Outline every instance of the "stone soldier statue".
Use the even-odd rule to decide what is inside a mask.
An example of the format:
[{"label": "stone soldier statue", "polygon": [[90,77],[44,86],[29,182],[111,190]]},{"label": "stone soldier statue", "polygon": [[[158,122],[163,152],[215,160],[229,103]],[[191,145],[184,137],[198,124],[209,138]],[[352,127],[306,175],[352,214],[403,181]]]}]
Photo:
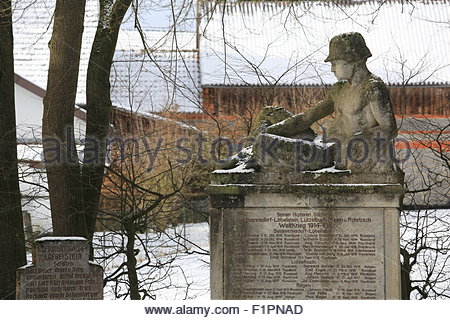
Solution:
[{"label": "stone soldier statue", "polygon": [[[303,170],[314,170],[335,165],[337,169],[347,169],[353,172],[367,172],[390,173],[395,171],[392,152],[392,143],[397,134],[397,128],[389,93],[383,81],[368,70],[366,63],[371,54],[361,34],[353,32],[338,35],[332,38],[329,45],[329,55],[324,62],[331,62],[331,70],[339,81],[333,85],[324,99],[303,113],[295,115],[280,107],[265,107],[258,117],[258,127],[253,130],[256,139],[253,145],[253,156],[246,167],[285,167]],[[334,118],[320,142],[310,128],[313,123],[334,113]]]}]

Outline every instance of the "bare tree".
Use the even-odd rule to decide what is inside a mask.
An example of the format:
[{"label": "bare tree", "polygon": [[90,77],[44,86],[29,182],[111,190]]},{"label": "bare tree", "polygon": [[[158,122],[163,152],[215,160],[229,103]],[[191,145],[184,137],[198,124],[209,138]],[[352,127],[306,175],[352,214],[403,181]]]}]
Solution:
[{"label": "bare tree", "polygon": [[404,211],[401,218],[402,234],[401,242],[402,270],[402,300],[417,299],[435,299],[450,298],[449,255],[448,249],[450,244],[450,237],[449,235],[450,225],[449,221],[450,217],[449,210],[427,209],[418,209],[420,210]]},{"label": "bare tree", "polygon": [[[67,74],[60,74],[62,67],[53,60],[64,62],[77,60],[61,48],[55,49],[56,40],[69,36],[69,31],[58,25],[66,13],[60,6],[56,8],[54,32],[51,44],[53,59],[50,66],[45,118],[46,126],[59,132],[49,136],[49,128],[44,129],[46,141],[46,158],[53,161],[47,161],[49,185],[48,190],[51,198],[61,197],[63,202],[57,204],[58,212],[65,212],[66,216],[59,216],[61,225],[54,227],[54,234],[92,236],[95,230],[100,193],[105,172],[109,173],[103,190],[109,202],[113,203],[113,207],[102,207],[100,220],[107,223],[108,233],[125,240],[123,246],[116,252],[109,252],[111,257],[95,257],[109,262],[114,257],[123,255],[126,261],[117,271],[107,275],[106,282],[115,282],[119,287],[121,283],[126,283],[126,289],[118,291],[116,297],[129,297],[133,299],[154,297],[153,288],[146,279],[143,283],[139,275],[143,269],[151,269],[156,279],[152,283],[159,283],[171,274],[172,263],[180,252],[193,252],[197,250],[203,254],[207,254],[206,250],[199,248],[192,250],[195,244],[190,244],[188,239],[180,241],[180,231],[171,226],[179,223],[180,205],[184,199],[182,192],[187,180],[191,184],[196,178],[189,174],[188,166],[192,169],[192,164],[182,165],[176,161],[175,153],[185,149],[178,148],[170,130],[175,126],[192,130],[191,126],[179,122],[166,120],[173,125],[162,125],[152,131],[152,139],[164,138],[165,144],[156,146],[164,150],[166,156],[154,160],[165,164],[147,172],[149,164],[135,161],[133,152],[122,159],[123,152],[119,152],[118,158],[111,157],[111,165],[105,167],[106,139],[115,137],[111,129],[112,124],[110,115],[112,111],[109,76],[120,24],[131,1],[101,1],[100,19],[90,57],[87,81],[87,105],[83,106],[87,111],[87,130],[84,148],[84,158],[81,163],[76,152],[78,146],[73,134],[73,113],[74,101],[69,101],[72,105],[72,114],[64,115],[67,110],[60,107],[64,100],[64,108],[68,107],[69,102],[63,97],[68,86],[56,82],[56,75],[60,76],[61,83],[75,77],[74,71],[70,67]],[[141,232],[149,227],[154,228],[157,239],[152,241],[147,237],[143,248]],[[161,261],[160,256],[161,247],[168,243],[178,248]],[[26,178],[33,174],[42,174],[39,167],[33,173],[22,171],[22,178],[30,184],[34,183]],[[128,133],[131,139],[139,139],[144,132],[136,130]],[[174,87],[181,86],[176,77],[170,78],[165,74],[170,85]],[[36,195],[35,191],[30,190],[29,199]],[[145,258],[135,256],[138,249]],[[52,201],[52,217],[59,213],[54,211]],[[133,123],[133,111],[128,118]],[[43,191],[46,186],[35,186]],[[56,150],[56,146],[62,146],[63,150]],[[74,48],[75,44],[63,43]],[[162,118],[154,114],[156,121]],[[72,28],[75,33],[81,29]],[[165,237],[164,242],[157,240]],[[174,52],[178,50],[176,42]],[[65,116],[59,119],[57,114]],[[50,120],[59,122],[50,124]],[[149,147],[143,149],[149,151]],[[178,158],[183,159],[185,155]]]},{"label": "bare tree", "polygon": [[14,94],[14,68],[11,0],[1,0],[0,5],[0,256],[2,260],[0,267],[0,299],[15,299],[16,269],[26,263],[22,213],[18,178],[15,111]]},{"label": "bare tree", "polygon": [[401,116],[399,120],[400,136],[398,143],[397,156],[400,165],[405,173],[405,182],[406,194],[403,202],[404,208],[400,217],[401,233],[401,261],[402,299],[441,299],[450,297],[450,278],[448,274],[450,268],[448,250],[450,243],[450,237],[448,232],[450,228],[450,184],[448,180],[450,173],[450,150],[449,135],[450,121],[448,110],[449,105],[445,97],[448,89],[416,84],[415,78],[421,76],[427,78],[431,77],[439,70],[425,67],[429,64],[426,54],[416,65],[409,65],[404,57],[404,53],[400,49],[395,59],[401,83],[395,90],[396,107]]},{"label": "bare tree", "polygon": [[90,56],[87,77],[87,120],[84,158],[82,171],[83,187],[84,212],[86,216],[87,236],[90,241],[94,233],[99,200],[103,181],[106,152],[106,139],[109,129],[112,106],[110,95],[110,80],[111,67],[121,24],[126,12],[131,4],[131,0],[100,0],[100,6],[99,21]]},{"label": "bare tree", "polygon": [[[206,250],[189,241],[177,226],[180,220],[180,198],[187,182],[192,176],[192,169],[195,159],[184,162],[177,161],[180,157],[177,145],[177,137],[184,137],[194,134],[188,130],[184,130],[176,123],[160,120],[151,131],[146,133],[133,131],[129,138],[119,139],[120,143],[111,146],[111,162],[107,168],[107,174],[103,189],[103,205],[101,209],[100,222],[105,230],[103,234],[98,232],[94,238],[95,252],[95,259],[106,266],[115,263],[116,268],[107,268],[105,283],[109,288],[113,287],[115,298],[146,299],[155,299],[157,291],[181,285],[172,281],[174,264],[180,254],[209,254]],[[187,295],[188,281],[185,277],[184,285]],[[152,158],[149,154],[157,156]]]},{"label": "bare tree", "polygon": [[402,295],[402,299],[433,299],[450,298],[450,257],[449,253],[450,241],[450,185],[448,179],[450,172],[450,148],[449,137],[450,118],[430,118],[425,117],[412,120],[413,133],[409,134],[409,143],[414,145],[408,150],[411,154],[410,160],[405,165],[407,194],[404,201],[405,209],[401,217]]},{"label": "bare tree", "polygon": [[[54,233],[60,235],[80,235],[91,239],[94,231],[97,209],[104,172],[104,166],[106,150],[105,140],[109,129],[111,108],[109,75],[118,35],[123,18],[132,0],[101,0],[98,26],[92,47],[87,76],[87,123],[84,158],[82,170],[78,160],[74,138],[73,123],[75,101],[85,5],[85,1],[70,1],[58,0],[56,3],[54,24],[51,45],[50,63],[46,96],[44,100],[44,113],[43,126],[44,146],[51,203]],[[55,142],[64,149],[55,151]]]},{"label": "bare tree", "polygon": [[85,8],[85,0],[76,1],[66,0],[57,0],[55,9],[53,30],[50,45],[50,59],[46,94],[44,100],[43,133],[43,143],[51,205],[53,230],[54,235],[77,235],[87,237],[87,231],[83,207],[83,195],[81,185],[80,167],[77,154],[73,131],[74,111],[78,77]]}]

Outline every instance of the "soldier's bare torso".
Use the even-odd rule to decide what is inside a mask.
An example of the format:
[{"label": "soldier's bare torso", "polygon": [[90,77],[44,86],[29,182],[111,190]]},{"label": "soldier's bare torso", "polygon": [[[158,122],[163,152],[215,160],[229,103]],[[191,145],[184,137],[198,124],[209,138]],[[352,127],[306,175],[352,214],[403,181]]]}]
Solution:
[{"label": "soldier's bare torso", "polygon": [[[342,138],[344,139],[356,135],[364,130],[375,127],[379,125],[374,115],[369,101],[367,87],[372,83],[378,80],[373,76],[362,83],[353,85],[347,82],[337,83],[331,98],[333,100],[334,108],[334,119],[327,133],[327,138]],[[369,90],[369,92],[373,92],[373,90]]]}]

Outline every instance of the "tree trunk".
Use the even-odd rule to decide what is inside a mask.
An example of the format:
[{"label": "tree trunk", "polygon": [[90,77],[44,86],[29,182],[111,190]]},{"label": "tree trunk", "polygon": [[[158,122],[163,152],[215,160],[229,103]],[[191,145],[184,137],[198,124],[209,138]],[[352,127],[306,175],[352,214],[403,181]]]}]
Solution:
[{"label": "tree trunk", "polygon": [[0,299],[15,299],[16,273],[17,268],[26,264],[24,232],[18,176],[16,127],[14,93],[13,35],[12,30],[11,0],[0,0],[0,260]]},{"label": "tree trunk", "polygon": [[112,104],[110,98],[110,72],[117,41],[118,35],[123,18],[131,3],[131,0],[109,0],[100,0],[100,9],[99,22],[91,51],[87,75],[87,120],[85,153],[83,163],[83,181],[85,214],[89,240],[91,240],[94,232],[101,190],[104,174],[104,170],[106,151],[106,139],[109,129]]},{"label": "tree trunk", "polygon": [[401,264],[401,299],[404,300],[410,300],[410,296],[413,289],[412,288],[411,277],[410,279],[412,267],[410,260],[411,262],[411,257],[406,249],[402,248],[401,247],[400,252],[403,258],[403,262]]},{"label": "tree trunk", "polygon": [[127,263],[127,274],[129,282],[130,296],[131,300],[140,300],[141,298],[139,292],[139,281],[137,275],[136,266],[137,262],[135,256],[134,249],[136,229],[133,220],[129,220],[131,221],[126,221],[124,226],[127,238],[126,252],[127,260],[126,265]]},{"label": "tree trunk", "polygon": [[43,143],[47,174],[52,216],[53,231],[54,235],[71,236],[87,236],[83,205],[80,168],[75,145],[73,124],[82,37],[85,7],[85,0],[57,0],[54,16],[54,23],[52,37],[50,43],[50,59],[46,94],[44,100],[43,131]]}]

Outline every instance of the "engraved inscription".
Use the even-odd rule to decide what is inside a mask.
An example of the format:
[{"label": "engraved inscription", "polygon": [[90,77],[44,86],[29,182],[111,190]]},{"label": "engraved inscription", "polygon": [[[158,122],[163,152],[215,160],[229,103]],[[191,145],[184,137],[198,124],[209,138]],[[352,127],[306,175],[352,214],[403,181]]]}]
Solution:
[{"label": "engraved inscription", "polygon": [[34,265],[27,266],[23,268],[19,269],[18,290],[18,299],[32,300],[36,299],[45,300],[49,299],[56,300],[73,300],[102,299],[102,286],[103,288],[102,269],[100,266],[89,263],[88,260],[89,249],[85,240],[81,238],[77,240],[48,240],[44,239],[36,242],[36,249],[34,259]]},{"label": "engraved inscription", "polygon": [[287,209],[263,209],[256,212],[248,209],[238,213],[235,226],[231,231],[237,233],[229,239],[234,239],[226,250],[225,262],[231,262],[226,278],[229,294],[238,299],[377,299],[384,298],[383,282],[384,270],[382,222],[382,212],[375,210],[348,210],[336,209],[332,211],[317,211],[307,210],[300,212]]}]

